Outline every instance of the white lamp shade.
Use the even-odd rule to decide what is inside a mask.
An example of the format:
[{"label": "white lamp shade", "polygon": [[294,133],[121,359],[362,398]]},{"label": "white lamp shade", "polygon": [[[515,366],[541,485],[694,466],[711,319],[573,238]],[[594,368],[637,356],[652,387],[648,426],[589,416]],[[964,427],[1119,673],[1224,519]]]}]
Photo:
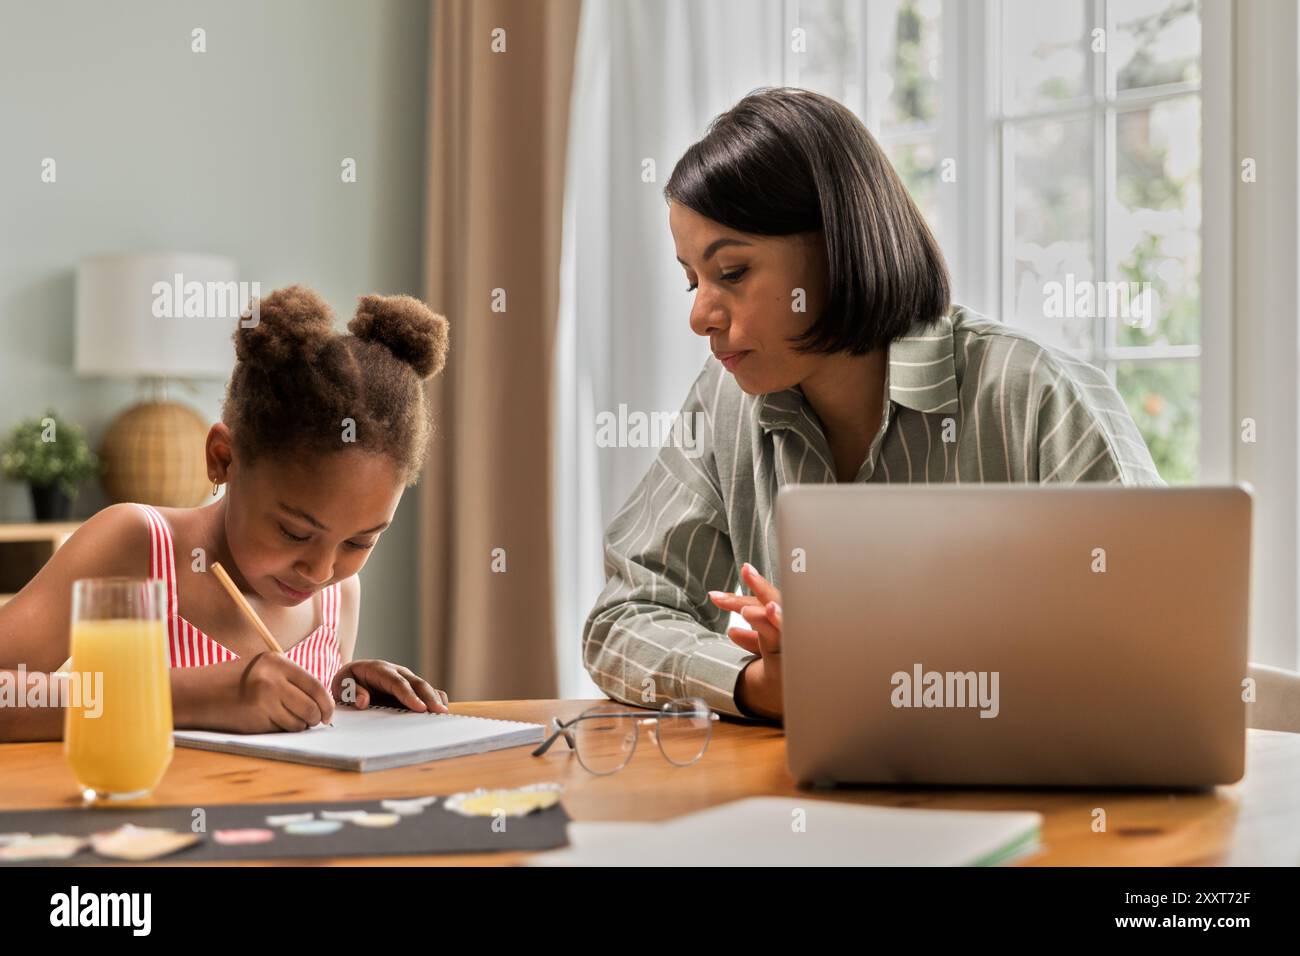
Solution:
[{"label": "white lamp shade", "polygon": [[246,288],[239,285],[237,264],[229,258],[201,253],[108,254],[82,260],[77,268],[75,370],[82,375],[226,379],[234,366],[233,334],[239,323],[239,312],[248,306]]}]

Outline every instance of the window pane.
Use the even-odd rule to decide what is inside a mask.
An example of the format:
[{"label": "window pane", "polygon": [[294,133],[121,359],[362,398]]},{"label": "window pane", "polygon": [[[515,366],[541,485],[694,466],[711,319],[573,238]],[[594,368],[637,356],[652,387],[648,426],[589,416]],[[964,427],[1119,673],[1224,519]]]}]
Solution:
[{"label": "window pane", "polygon": [[941,41],[940,18],[941,0],[873,0],[866,5],[870,76],[867,85],[872,107],[871,112],[880,130],[932,123],[939,114]]},{"label": "window pane", "polygon": [[1201,249],[1200,98],[1194,95],[1160,102],[1146,109],[1120,112],[1116,116],[1116,191],[1109,208],[1112,276],[1127,283],[1149,283],[1159,308],[1155,317],[1134,315],[1115,323],[1116,340],[1122,345],[1199,343]]},{"label": "window pane", "polygon": [[1084,352],[1091,350],[1093,330],[1092,314],[1075,315],[1075,297],[1066,291],[1076,283],[1094,280],[1092,126],[1089,118],[1075,120],[1014,124],[1005,129],[1011,140],[1013,169],[1014,219],[1012,229],[1014,321],[1052,344]]},{"label": "window pane", "polygon": [[1015,113],[1058,104],[1062,101],[1090,95],[1092,66],[1090,3],[1085,0],[1003,0],[1004,95],[1006,112]]},{"label": "window pane", "polygon": [[899,174],[941,246],[943,242],[939,231],[940,213],[936,191],[939,172],[934,144],[928,137],[919,141],[888,144],[884,146],[891,162]]},{"label": "window pane", "polygon": [[1117,386],[1150,451],[1161,477],[1170,483],[1194,482],[1198,475],[1199,417],[1199,369],[1197,361],[1117,362]]},{"label": "window pane", "polygon": [[861,114],[861,72],[858,55],[862,10],[859,3],[848,0],[802,0],[797,9],[798,25],[806,31],[806,54],[792,56],[791,62],[795,72],[787,79],[793,84],[831,97]]},{"label": "window pane", "polygon": [[1198,0],[1123,0],[1111,5],[1112,29],[1110,35],[1109,57],[1116,70],[1116,90],[1124,90],[1176,82],[1200,82],[1201,23]]}]

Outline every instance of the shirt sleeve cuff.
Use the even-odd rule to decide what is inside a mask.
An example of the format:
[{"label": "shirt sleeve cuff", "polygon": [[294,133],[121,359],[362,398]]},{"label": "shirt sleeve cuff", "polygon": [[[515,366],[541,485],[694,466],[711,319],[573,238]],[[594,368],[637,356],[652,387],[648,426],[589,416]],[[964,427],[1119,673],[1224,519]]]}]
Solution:
[{"label": "shirt sleeve cuff", "polygon": [[687,658],[683,678],[684,691],[687,695],[700,697],[716,712],[739,718],[758,721],[763,719],[740,711],[735,699],[736,685],[745,665],[759,657],[730,642],[718,641],[707,643]]}]

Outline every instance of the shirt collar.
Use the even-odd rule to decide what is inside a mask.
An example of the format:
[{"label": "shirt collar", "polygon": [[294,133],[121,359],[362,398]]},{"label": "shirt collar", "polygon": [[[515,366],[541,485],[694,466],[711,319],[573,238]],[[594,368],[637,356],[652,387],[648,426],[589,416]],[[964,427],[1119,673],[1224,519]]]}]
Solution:
[{"label": "shirt collar", "polygon": [[952,315],[944,314],[938,320],[915,323],[904,336],[891,343],[889,354],[889,392],[891,401],[919,412],[955,411],[959,408],[954,351],[954,332]]},{"label": "shirt collar", "polygon": [[[937,320],[915,323],[906,334],[890,343],[887,382],[891,402],[919,412],[952,412],[959,408],[954,351],[953,318],[946,313]],[[802,394],[797,387],[763,395],[759,400],[756,419],[765,430],[789,427],[808,415]]]}]

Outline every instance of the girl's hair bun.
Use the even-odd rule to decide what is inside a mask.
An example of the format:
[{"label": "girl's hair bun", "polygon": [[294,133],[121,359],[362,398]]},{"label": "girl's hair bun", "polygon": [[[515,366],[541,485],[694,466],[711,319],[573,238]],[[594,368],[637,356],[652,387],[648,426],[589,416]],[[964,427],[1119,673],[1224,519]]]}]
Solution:
[{"label": "girl's hair bun", "polygon": [[424,302],[407,295],[368,295],[360,297],[355,317],[349,322],[348,329],[359,339],[378,343],[388,348],[398,359],[409,364],[421,379],[437,374],[444,366],[448,344],[448,323],[445,317],[432,311]]},{"label": "girl's hair bun", "polygon": [[314,358],[333,335],[334,314],[326,302],[306,286],[294,285],[274,291],[257,302],[257,324],[246,327],[241,323],[235,334],[236,355],[240,361],[266,365],[280,365]]}]

